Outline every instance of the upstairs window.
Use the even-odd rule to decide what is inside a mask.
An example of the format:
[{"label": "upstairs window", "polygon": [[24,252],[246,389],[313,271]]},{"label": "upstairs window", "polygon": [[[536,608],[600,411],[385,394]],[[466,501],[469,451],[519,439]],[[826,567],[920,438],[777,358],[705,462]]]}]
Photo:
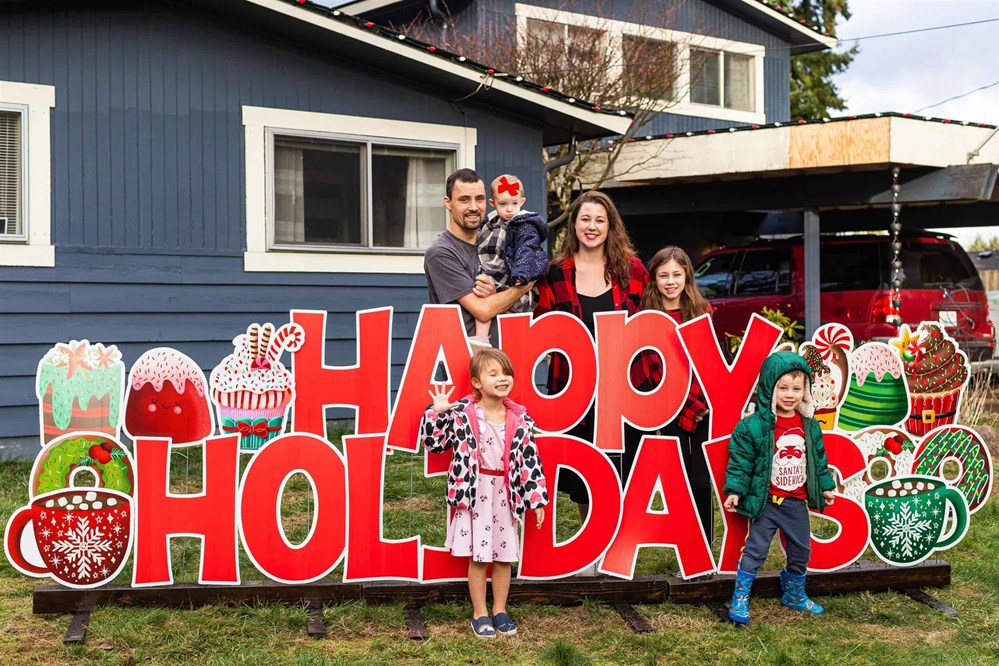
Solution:
[{"label": "upstairs window", "polygon": [[[639,95],[651,89],[656,91],[656,99],[666,102],[674,101],[674,91],[673,86],[676,76],[676,69],[679,62],[676,43],[625,33],[622,37],[622,47],[625,66],[622,73],[624,78],[623,85],[625,93],[631,96]],[[666,79],[658,86],[650,78],[659,74],[667,74]]]},{"label": "upstairs window", "polygon": [[691,99],[693,103],[717,106],[729,109],[752,112],[756,111],[755,64],[753,56],[723,51],[706,50],[692,47],[690,64],[691,80]]},{"label": "upstairs window", "polygon": [[23,164],[22,131],[22,113],[0,108],[0,240],[20,241],[26,238],[23,227],[22,203]]},{"label": "upstairs window", "polygon": [[273,246],[373,249],[423,249],[430,246],[446,225],[446,213],[443,204],[446,177],[455,169],[455,150],[442,146],[396,145],[374,141],[357,141],[323,137],[273,134]]},{"label": "upstairs window", "polygon": [[600,62],[604,59],[603,52],[609,47],[606,41],[606,31],[581,25],[576,25],[538,18],[527,18],[526,23],[526,45],[528,50],[534,52],[533,57],[549,54],[554,62],[549,64],[557,65],[560,58],[554,56],[560,51],[562,56],[570,63],[591,63]]}]

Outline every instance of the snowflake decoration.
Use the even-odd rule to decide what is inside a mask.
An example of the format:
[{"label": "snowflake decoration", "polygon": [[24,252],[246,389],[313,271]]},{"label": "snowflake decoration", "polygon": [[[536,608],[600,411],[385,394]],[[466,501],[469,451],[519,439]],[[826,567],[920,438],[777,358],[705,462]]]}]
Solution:
[{"label": "snowflake decoration", "polygon": [[99,529],[91,528],[89,518],[79,518],[75,531],[71,530],[64,540],[54,541],[52,545],[56,551],[65,555],[67,563],[74,566],[74,575],[80,579],[89,578],[94,574],[93,569],[104,564],[105,560],[112,552],[112,544]]},{"label": "snowflake decoration", "polygon": [[923,515],[916,511],[912,511],[908,504],[902,504],[899,514],[893,514],[888,520],[883,534],[889,538],[888,544],[904,558],[912,558],[914,552],[913,548],[919,540],[932,538],[931,531],[933,521],[926,519],[921,519]]}]

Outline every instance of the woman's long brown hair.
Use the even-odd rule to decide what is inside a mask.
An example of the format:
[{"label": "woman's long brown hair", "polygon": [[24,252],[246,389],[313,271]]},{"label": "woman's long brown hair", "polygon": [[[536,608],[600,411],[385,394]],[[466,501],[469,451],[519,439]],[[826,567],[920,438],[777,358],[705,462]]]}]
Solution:
[{"label": "woman's long brown hair", "polygon": [[696,283],[692,263],[686,252],[677,246],[668,246],[659,250],[650,261],[647,266],[650,276],[650,280],[643,291],[641,302],[642,309],[665,311],[661,294],[658,289],[656,278],[656,274],[659,268],[670,261],[675,261],[685,273],[685,286],[680,295],[680,305],[681,321],[686,322],[708,311],[710,307],[708,302],[701,293]]},{"label": "woman's long brown hair", "polygon": [[574,228],[582,206],[587,203],[599,204],[605,208],[609,224],[607,238],[604,245],[605,269],[605,280],[610,281],[612,277],[619,286],[626,289],[630,278],[630,260],[636,254],[622,219],[613,202],[609,196],[597,190],[591,190],[580,195],[571,206],[569,217],[569,228],[561,253],[551,261],[553,265],[560,265],[569,257],[578,253],[580,245]]}]

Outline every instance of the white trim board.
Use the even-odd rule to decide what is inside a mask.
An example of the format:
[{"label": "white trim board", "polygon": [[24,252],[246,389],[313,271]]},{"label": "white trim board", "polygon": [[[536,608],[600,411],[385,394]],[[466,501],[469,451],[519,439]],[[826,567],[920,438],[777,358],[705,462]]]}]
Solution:
[{"label": "white trim board", "polygon": [[423,251],[393,252],[380,252],[376,249],[318,251],[269,249],[268,233],[271,227],[267,157],[268,153],[267,131],[272,130],[323,132],[357,136],[359,141],[374,137],[390,140],[412,140],[430,143],[450,144],[456,146],[456,168],[474,168],[477,130],[473,128],[364,117],[249,106],[242,106],[246,153],[245,165],[247,250],[244,254],[244,270],[250,272],[394,273],[401,274],[423,274]]},{"label": "white trim board", "polygon": [[23,170],[25,181],[22,185],[22,217],[24,227],[27,231],[27,241],[0,242],[0,266],[55,267],[54,247],[51,242],[51,129],[50,110],[55,107],[55,86],[0,81],[0,102],[22,108],[22,135],[25,147],[26,164]]}]

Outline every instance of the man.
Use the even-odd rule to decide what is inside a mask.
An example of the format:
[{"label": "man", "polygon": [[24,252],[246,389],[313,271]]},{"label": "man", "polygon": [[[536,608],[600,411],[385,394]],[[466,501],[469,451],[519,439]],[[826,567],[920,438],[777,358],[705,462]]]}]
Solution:
[{"label": "man", "polygon": [[[491,319],[504,312],[525,293],[534,286],[534,282],[497,292],[491,278],[481,274],[477,243],[477,230],[486,218],[486,195],[484,181],[478,173],[470,169],[460,169],[448,176],[444,204],[450,214],[446,230],[441,233],[425,254],[424,268],[427,279],[430,303],[460,304],[467,335],[474,336],[476,319]],[[497,326],[492,326],[490,338],[494,346],[498,343]]]}]

